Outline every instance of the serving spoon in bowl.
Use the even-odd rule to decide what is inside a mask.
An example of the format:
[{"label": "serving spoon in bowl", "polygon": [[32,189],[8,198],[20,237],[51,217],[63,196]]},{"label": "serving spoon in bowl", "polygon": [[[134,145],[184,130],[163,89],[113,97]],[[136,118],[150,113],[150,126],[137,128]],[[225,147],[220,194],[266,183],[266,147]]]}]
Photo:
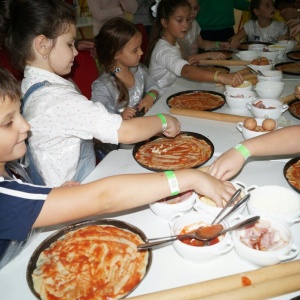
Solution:
[{"label": "serving spoon in bowl", "polygon": [[208,241],[213,239],[217,237],[230,231],[245,227],[245,226],[250,225],[254,223],[259,220],[260,216],[256,216],[249,218],[238,223],[228,228],[223,229],[223,227],[221,224],[217,224],[206,226],[202,226],[197,229],[192,233],[171,236],[167,237],[152,239],[157,241],[151,241],[151,239],[148,239],[149,242],[142,244],[137,246],[138,250],[143,250],[148,249],[161,244],[179,239],[179,240],[184,239],[195,239],[203,241]]}]

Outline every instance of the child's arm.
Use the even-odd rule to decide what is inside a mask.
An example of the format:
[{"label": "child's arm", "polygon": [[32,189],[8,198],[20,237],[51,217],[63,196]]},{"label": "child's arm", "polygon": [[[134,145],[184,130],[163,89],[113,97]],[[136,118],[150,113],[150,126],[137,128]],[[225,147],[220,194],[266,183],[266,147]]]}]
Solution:
[{"label": "child's arm", "polygon": [[[88,184],[84,184],[80,186],[54,188],[48,196],[39,215],[34,223],[33,228],[42,227],[65,222],[98,214],[111,213],[145,205],[171,195],[169,182],[164,172],[155,172],[157,173],[140,174],[120,175],[107,177]],[[230,182],[222,182],[207,174],[198,170],[192,169],[187,169],[174,172],[178,183],[178,192],[184,192],[190,190],[194,190],[199,193],[211,198],[216,202],[218,206],[222,206],[222,198],[227,202],[236,190]]]},{"label": "child's arm", "polygon": [[230,47],[232,48],[236,48],[240,45],[240,41],[243,39],[247,36],[246,32],[244,28],[242,28],[242,29],[229,39],[228,42],[230,43]]},{"label": "child's arm", "polygon": [[188,58],[188,62],[191,64],[197,64],[199,60],[211,59],[216,60],[225,60],[226,58],[226,56],[221,52],[205,52],[200,54],[192,55]]},{"label": "child's arm", "polygon": [[138,111],[140,111],[144,108],[145,113],[152,107],[154,103],[158,96],[158,91],[154,90],[150,90],[140,102],[138,105]]},{"label": "child's arm", "polygon": [[229,43],[225,42],[214,41],[204,40],[203,39],[200,34],[197,39],[199,49],[205,49],[220,48],[218,47],[225,48],[229,48]]}]

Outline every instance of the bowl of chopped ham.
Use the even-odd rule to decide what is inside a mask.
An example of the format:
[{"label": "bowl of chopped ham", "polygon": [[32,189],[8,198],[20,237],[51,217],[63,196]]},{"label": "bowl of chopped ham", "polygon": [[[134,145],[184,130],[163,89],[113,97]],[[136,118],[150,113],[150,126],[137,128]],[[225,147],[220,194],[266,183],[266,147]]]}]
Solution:
[{"label": "bowl of chopped ham", "polygon": [[[235,230],[232,234],[235,250],[242,259],[255,266],[267,266],[276,264],[293,259],[299,254],[299,249],[293,242],[293,237],[289,228],[285,223],[272,218],[261,216],[261,218],[255,223],[243,229]],[[231,225],[241,221],[245,217],[241,215],[230,221]]]},{"label": "bowl of chopped ham", "polygon": [[290,107],[286,104],[283,104],[280,100],[274,99],[256,99],[256,100],[249,102],[246,104],[247,108],[251,111],[252,115],[256,118],[270,118],[275,120],[279,118],[283,112],[284,112]]}]

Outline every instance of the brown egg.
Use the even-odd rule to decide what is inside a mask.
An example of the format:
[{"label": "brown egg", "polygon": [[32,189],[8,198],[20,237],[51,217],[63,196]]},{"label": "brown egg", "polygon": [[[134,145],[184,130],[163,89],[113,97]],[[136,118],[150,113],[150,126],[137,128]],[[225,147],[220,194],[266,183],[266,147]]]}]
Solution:
[{"label": "brown egg", "polygon": [[258,65],[259,64],[259,60],[257,59],[253,59],[255,60],[252,60],[251,64],[254,65]]},{"label": "brown egg", "polygon": [[261,62],[260,60],[259,65],[269,65],[269,62],[264,60],[262,61]]},{"label": "brown egg", "polygon": [[264,120],[262,124],[263,129],[267,131],[271,131],[275,129],[276,127],[276,122],[272,119],[268,118]]},{"label": "brown egg", "polygon": [[256,130],[255,129],[257,125],[257,123],[255,119],[251,117],[247,118],[246,118],[243,124],[246,129],[254,131],[252,130]]}]

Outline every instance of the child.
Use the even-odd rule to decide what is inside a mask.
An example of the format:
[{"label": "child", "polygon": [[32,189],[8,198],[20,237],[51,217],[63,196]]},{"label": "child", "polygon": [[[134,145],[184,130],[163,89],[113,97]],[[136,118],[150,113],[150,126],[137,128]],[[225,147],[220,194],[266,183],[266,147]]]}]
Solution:
[{"label": "child", "polygon": [[280,39],[285,39],[287,32],[287,27],[285,23],[274,20],[273,19],[275,15],[275,8],[272,0],[251,0],[250,6],[251,20],[245,23],[242,29],[231,38],[230,41],[232,47],[237,47],[241,41],[245,38],[249,41],[253,41],[273,43]]},{"label": "child", "polygon": [[[81,181],[95,168],[95,155],[92,138],[94,138],[106,143],[119,144],[117,143],[131,144],[148,138],[162,131],[162,122],[166,119],[167,127],[163,134],[171,138],[180,132],[180,124],[176,118],[168,115],[152,116],[122,121],[121,115],[108,113],[102,104],[89,101],[77,91],[72,83],[60,77],[69,73],[73,64],[74,58],[78,53],[74,46],[76,38],[76,22],[74,9],[63,1],[42,0],[40,1],[25,1],[11,2],[11,6],[0,10],[4,17],[3,22],[8,21],[0,28],[5,29],[7,47],[14,61],[19,64],[20,69],[25,69],[22,84],[23,100],[22,107],[23,115],[32,127],[28,152],[29,170],[35,165],[45,183],[50,186],[59,186],[66,181]],[[39,178],[34,178],[34,183],[40,183]]]},{"label": "child", "polygon": [[145,59],[145,63],[149,68],[149,75],[157,82],[160,89],[158,93],[163,94],[173,84],[178,76],[191,80],[198,81],[203,81],[220,82],[223,84],[229,84],[236,86],[243,82],[242,76],[238,73],[233,73],[229,74],[225,73],[202,70],[196,66],[190,65],[187,61],[183,59],[178,43],[178,39],[183,39],[187,34],[190,24],[189,18],[190,14],[190,4],[185,0],[161,0],[157,6],[156,17],[149,43],[148,50]]},{"label": "child", "polygon": [[120,113],[124,121],[132,118],[143,111],[145,113],[153,106],[154,102],[158,96],[157,85],[149,78],[148,71],[139,62],[143,53],[141,49],[142,35],[132,23],[122,18],[113,18],[105,23],[101,29],[95,40],[97,45],[96,48],[99,62],[103,66],[105,71],[92,85],[92,100],[103,104],[110,113]]},{"label": "child", "polygon": [[190,27],[186,35],[183,39],[178,40],[179,44],[183,49],[184,53],[183,57],[191,63],[198,60],[203,59],[226,59],[225,55],[220,52],[209,52],[198,54],[199,49],[223,48],[229,48],[229,43],[225,42],[218,42],[203,40],[201,36],[201,29],[198,23],[195,18],[200,9],[197,0],[188,0],[191,7],[190,20]]},{"label": "child", "polygon": [[[16,180],[8,168],[8,163],[19,159],[26,153],[26,140],[30,126],[20,113],[20,101],[21,93],[19,85],[15,78],[5,69],[0,68],[0,269],[18,254],[29,241],[29,236],[33,234],[32,229],[71,221],[93,215],[116,212],[147,204],[170,195],[171,184],[163,172],[143,174],[137,174],[113,176],[98,180],[89,184],[52,188],[24,183],[20,180]],[[177,193],[192,190],[211,197],[221,206],[222,198],[229,200],[235,190],[231,184],[223,183],[200,171],[193,169],[171,172],[175,186],[173,192]]]},{"label": "child", "polygon": [[[300,153],[300,145],[299,141],[300,131],[300,125],[297,125],[284,128],[253,138],[244,141],[235,148],[230,149],[215,160],[208,170],[209,174],[223,181],[228,180],[238,173],[243,166],[248,156],[268,156]],[[295,94],[296,98],[300,99],[300,85],[295,86]]]}]

